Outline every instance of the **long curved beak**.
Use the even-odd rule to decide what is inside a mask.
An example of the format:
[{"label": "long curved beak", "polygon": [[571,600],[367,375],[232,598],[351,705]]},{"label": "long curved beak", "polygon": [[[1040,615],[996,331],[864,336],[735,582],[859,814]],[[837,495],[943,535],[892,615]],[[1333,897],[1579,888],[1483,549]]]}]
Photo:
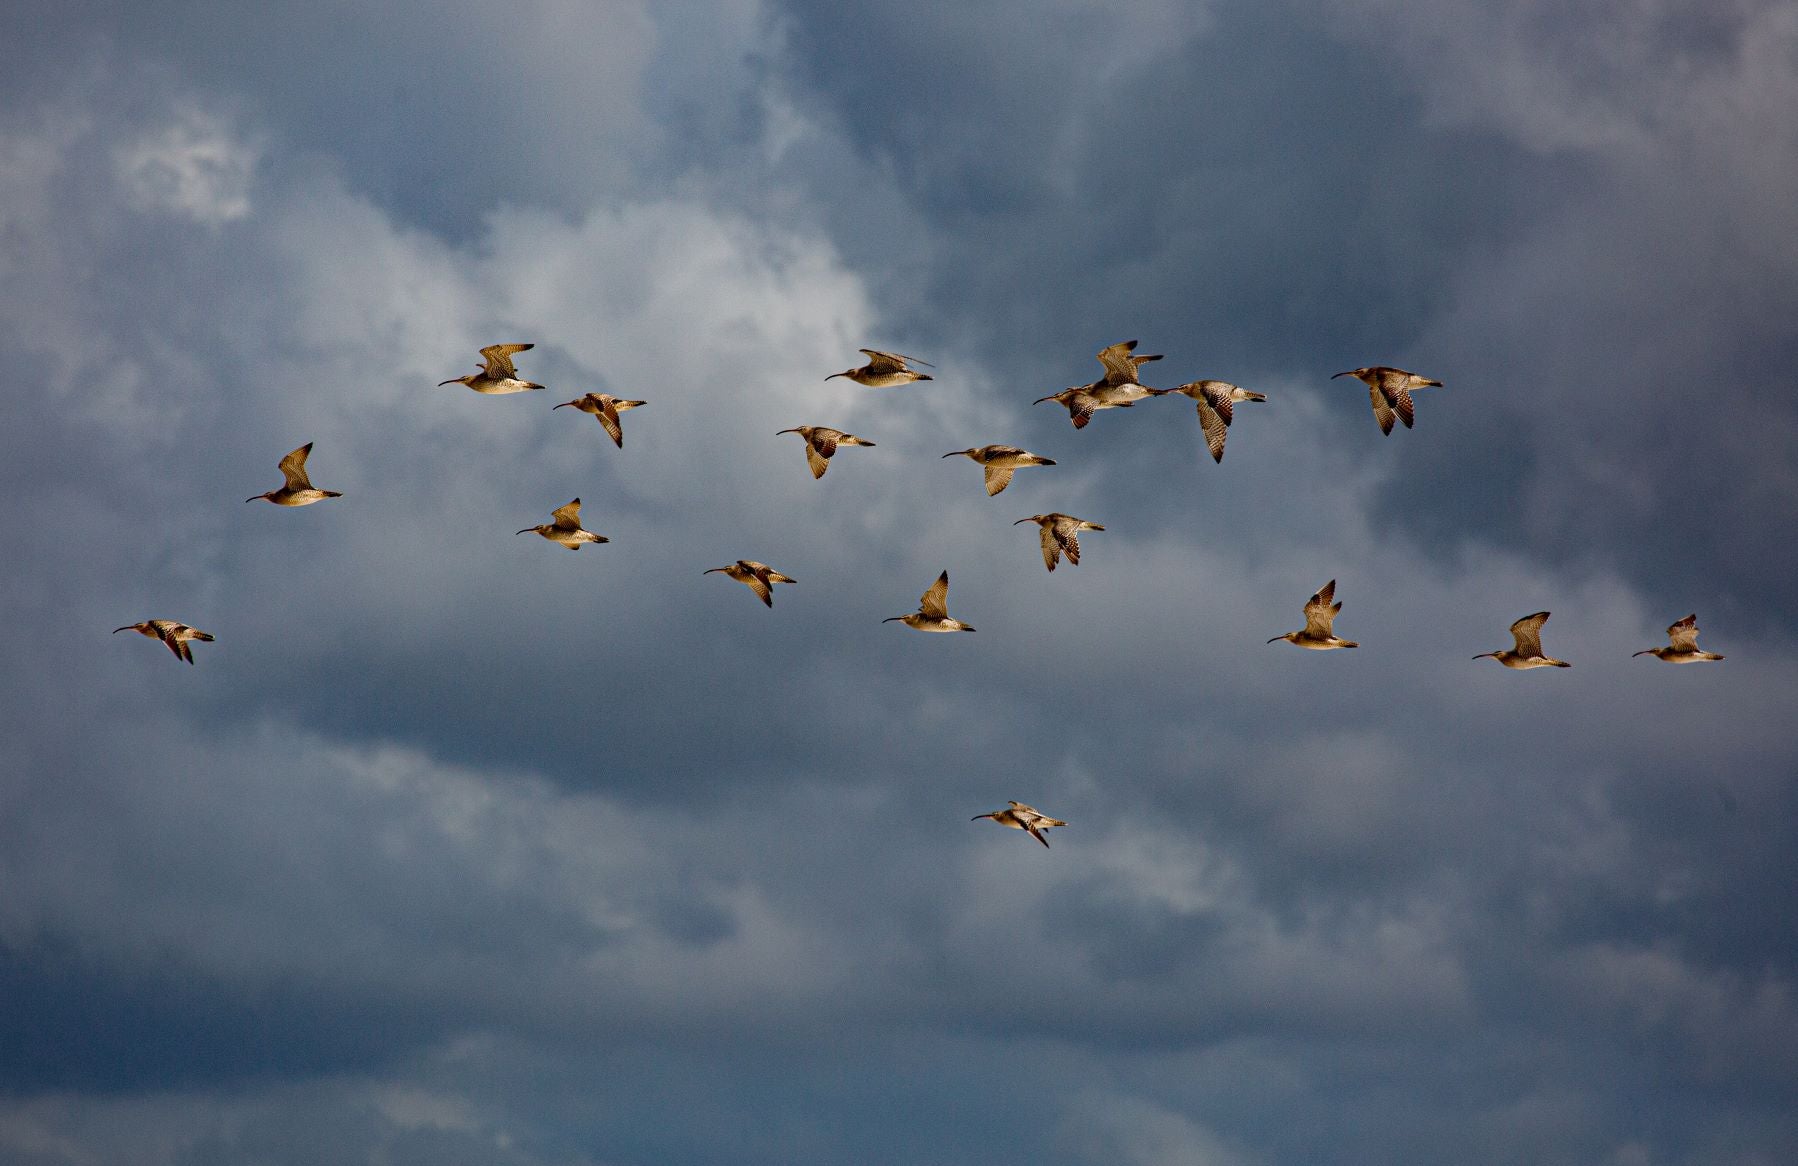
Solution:
[{"label": "long curved beak", "polygon": [[721,573],[725,571],[725,568],[716,568],[707,570],[701,573],[703,574],[716,573]]},{"label": "long curved beak", "polygon": [[265,497],[265,495],[259,495],[244,499],[246,503],[247,502],[252,501]]},{"label": "long curved beak", "polygon": [[126,625],[126,626],[115,629],[112,634],[116,634],[121,631],[130,630],[135,630],[135,625]]},{"label": "long curved beak", "polygon": [[905,617],[903,616],[898,616],[894,617],[889,617],[881,622],[886,622],[903,621]]},{"label": "long curved beak", "polygon": [[977,815],[970,819],[970,821],[977,820],[994,818],[994,813],[986,813],[988,814]]},{"label": "long curved beak", "polygon": [[1054,395],[1049,395],[1032,402],[1034,404],[1047,402],[1055,399]]},{"label": "long curved beak", "polygon": [[1276,636],[1265,642],[1269,644],[1285,639],[1285,636]]},{"label": "long curved beak", "polygon": [[1337,379],[1343,376],[1353,375],[1353,370],[1350,370],[1331,375],[1333,376],[1329,379]]},{"label": "long curved beak", "polygon": [[1658,649],[1649,649],[1641,651],[1632,654],[1632,658],[1645,654],[1653,654]]},{"label": "long curved beak", "polygon": [[438,383],[438,388],[451,383],[460,383],[460,381],[456,379],[453,379]]},{"label": "long curved beak", "polygon": [[952,456],[965,456],[966,451],[952,451],[941,456],[945,458]]},{"label": "long curved beak", "polygon": [[552,410],[570,406],[577,404],[579,402],[566,402],[555,406],[554,406]]},{"label": "long curved beak", "polygon": [[1034,518],[1022,518],[1014,522],[1013,525],[1018,525],[1027,522],[1031,522],[1035,521]]},{"label": "long curved beak", "polygon": [[795,428],[791,428],[789,429],[784,429],[776,432],[776,435],[780,435],[788,433],[796,433],[799,431]]},{"label": "long curved beak", "polygon": [[1476,660],[1482,658],[1496,658],[1498,654],[1497,652],[1489,652],[1477,655],[1471,659]]},{"label": "long curved beak", "polygon": [[527,528],[514,532],[517,534],[521,534],[531,532],[537,528]]},{"label": "long curved beak", "polygon": [[838,377],[845,377],[848,375],[845,371],[837,374],[832,374],[823,379],[827,381],[830,379],[834,379]]}]

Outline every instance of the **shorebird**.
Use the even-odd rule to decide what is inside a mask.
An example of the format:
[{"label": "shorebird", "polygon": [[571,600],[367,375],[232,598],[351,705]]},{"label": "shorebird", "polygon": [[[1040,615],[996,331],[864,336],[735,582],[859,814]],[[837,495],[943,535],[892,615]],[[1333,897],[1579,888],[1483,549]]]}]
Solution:
[{"label": "shorebird", "polygon": [[781,573],[760,562],[748,560],[739,560],[725,567],[710,569],[701,574],[724,573],[729,578],[749,587],[767,607],[772,608],[772,583],[796,583],[796,580]]},{"label": "shorebird", "polygon": [[618,448],[622,448],[622,432],[619,414],[644,405],[646,401],[621,399],[609,394],[588,393],[579,399],[557,405],[552,408],[573,407],[582,412],[594,415]]},{"label": "shorebird", "polygon": [[822,478],[828,468],[830,460],[839,446],[857,446],[874,447],[875,443],[860,438],[855,435],[824,426],[801,426],[777,431],[777,435],[792,433],[800,435],[805,442],[807,459],[814,479]]},{"label": "shorebird", "polygon": [[1648,649],[1634,653],[1632,657],[1648,654],[1667,662],[1678,663],[1717,661],[1724,659],[1723,655],[1698,649],[1696,643],[1699,630],[1694,612],[1671,625],[1667,630],[1670,641],[1670,646]]},{"label": "shorebird", "polygon": [[483,369],[479,372],[438,383],[440,387],[453,383],[463,384],[477,393],[499,395],[542,389],[543,385],[523,380],[518,377],[512,359],[513,354],[533,349],[534,343],[489,345],[479,351],[484,361]]},{"label": "shorebird", "polygon": [[1028,805],[1014,801],[1008,801],[1009,808],[975,816],[972,820],[990,819],[1001,825],[1027,831],[1048,849],[1049,845],[1042,831],[1046,829],[1066,826],[1067,822],[1048,817]]},{"label": "shorebird", "polygon": [[604,543],[610,540],[606,537],[583,528],[580,523],[581,500],[577,497],[564,506],[552,511],[553,522],[519,530],[517,534],[534,532],[549,540],[572,550],[578,550],[583,543]]},{"label": "shorebird", "polygon": [[1074,386],[1036,400],[1033,404],[1054,401],[1068,409],[1073,426],[1078,429],[1087,426],[1095,410],[1128,407],[1159,392],[1142,385],[1138,380],[1138,369],[1142,364],[1161,359],[1161,355],[1131,356],[1138,341],[1132,340],[1110,345],[1095,355],[1107,370],[1103,378],[1082,386]]},{"label": "shorebird", "polygon": [[946,569],[920,598],[920,606],[917,612],[889,618],[881,622],[899,621],[916,630],[942,633],[962,631],[975,632],[975,628],[946,615],[946,597],[948,586],[948,577]]},{"label": "shorebird", "polygon": [[1407,371],[1387,366],[1369,366],[1334,374],[1331,379],[1352,375],[1367,384],[1374,414],[1383,434],[1389,435],[1392,430],[1395,414],[1408,429],[1413,426],[1413,404],[1409,391],[1424,387],[1441,387],[1442,382],[1423,377]]},{"label": "shorebird", "polygon": [[1216,462],[1221,463],[1228,429],[1233,419],[1233,405],[1237,402],[1265,402],[1265,394],[1250,391],[1220,380],[1200,380],[1166,389],[1150,391],[1158,396],[1172,394],[1186,395],[1194,401],[1208,447]]},{"label": "shorebird", "polygon": [[313,444],[309,442],[281,458],[278,466],[285,479],[283,487],[246,499],[246,502],[262,499],[280,506],[293,507],[305,506],[327,498],[342,497],[340,492],[316,489],[310,483],[305,464]]},{"label": "shorebird", "polygon": [[826,378],[846,377],[866,387],[885,388],[934,379],[931,375],[917,372],[907,367],[908,362],[930,367],[936,367],[915,357],[863,348],[858,350],[870,358],[863,367],[849,369]]},{"label": "shorebird", "polygon": [[986,492],[990,497],[1007,488],[1015,469],[1034,466],[1054,466],[1056,462],[1013,446],[995,444],[947,453],[941,457],[966,456],[984,467]]},{"label": "shorebird", "polygon": [[1039,524],[1042,555],[1048,571],[1053,572],[1061,555],[1065,553],[1070,565],[1079,565],[1080,550],[1077,536],[1079,531],[1101,531],[1105,529],[1102,525],[1058,512],[1031,516],[1017,520],[1014,525],[1030,522]]},{"label": "shorebird", "polygon": [[1528,669],[1546,667],[1570,668],[1570,663],[1546,656],[1542,651],[1540,639],[1541,628],[1551,615],[1545,611],[1521,618],[1509,627],[1515,642],[1515,649],[1480,654],[1472,659],[1492,657],[1511,669]]},{"label": "shorebird", "polygon": [[1331,580],[1310,598],[1304,606],[1306,625],[1304,629],[1272,638],[1267,643],[1283,640],[1303,648],[1314,650],[1326,650],[1358,647],[1358,643],[1337,637],[1333,632],[1333,620],[1343,607],[1340,602],[1332,603],[1336,580]]},{"label": "shorebird", "polygon": [[212,635],[176,621],[161,619],[154,619],[115,629],[113,634],[123,631],[132,630],[146,636],[159,639],[181,660],[194,664],[188,641],[195,640],[210,642],[215,639]]}]

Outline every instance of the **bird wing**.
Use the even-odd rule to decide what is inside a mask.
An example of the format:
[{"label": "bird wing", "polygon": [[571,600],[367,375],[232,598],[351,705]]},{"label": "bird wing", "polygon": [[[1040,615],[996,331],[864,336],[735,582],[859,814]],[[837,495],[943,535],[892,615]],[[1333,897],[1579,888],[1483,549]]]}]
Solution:
[{"label": "bird wing", "polygon": [[990,465],[985,466],[985,487],[988,495],[992,496],[1004,490],[1009,483],[1014,472],[1013,468]]},{"label": "bird wing", "polygon": [[1233,400],[1232,391],[1236,386],[1220,381],[1204,381],[1199,384],[1206,403],[1221,416],[1223,422],[1227,427],[1233,420]]},{"label": "bird wing", "polygon": [[304,465],[314,443],[309,442],[282,458],[277,467],[284,476],[286,489],[292,491],[312,488]]},{"label": "bird wing", "polygon": [[1197,411],[1208,448],[1215,461],[1221,463],[1227,436],[1229,418],[1207,400],[1199,400],[1197,404]]},{"label": "bird wing", "polygon": [[[828,455],[821,452],[817,444],[808,437],[805,447],[808,463],[815,480],[822,477],[828,468]],[[834,441],[830,447],[834,453]]]},{"label": "bird wing", "polygon": [[554,524],[558,529],[571,530],[580,530],[580,500],[576,498],[564,506],[551,512]]},{"label": "bird wing", "polygon": [[1052,572],[1056,569],[1061,550],[1061,545],[1053,529],[1054,523],[1045,523],[1040,526],[1040,537],[1041,549],[1046,568]]},{"label": "bird wing", "polygon": [[1544,657],[1540,637],[1542,627],[1550,616],[1550,612],[1538,612],[1520,619],[1511,626],[1510,631],[1514,638],[1516,652],[1523,657]]},{"label": "bird wing", "polygon": [[1051,523],[1049,529],[1072,565],[1079,565],[1080,551],[1077,535],[1080,520],[1069,517],[1063,517]]},{"label": "bird wing", "polygon": [[1389,435],[1392,430],[1396,415],[1378,385],[1369,385],[1369,393],[1375,417],[1383,434]]},{"label": "bird wing", "polygon": [[1084,428],[1090,421],[1094,411],[1100,403],[1096,397],[1088,393],[1080,392],[1072,395],[1066,402],[1073,425],[1077,429]]},{"label": "bird wing", "polygon": [[1328,637],[1333,634],[1333,621],[1336,615],[1341,609],[1341,603],[1333,603],[1335,580],[1331,581],[1313,595],[1304,608],[1308,634],[1315,636]]},{"label": "bird wing", "polygon": [[753,591],[768,607],[772,608],[772,592],[768,577],[767,567],[759,567],[746,573],[741,581]]},{"label": "bird wing", "polygon": [[1693,613],[1671,625],[1667,630],[1672,648],[1682,652],[1693,652],[1697,650],[1697,638],[1699,630],[1696,624],[1696,617]]},{"label": "bird wing", "polygon": [[828,459],[834,456],[838,446],[839,439],[844,436],[842,432],[823,427],[816,427],[808,439],[808,444],[816,449],[820,457]]},{"label": "bird wing", "polygon": [[1407,429],[1413,427],[1414,408],[1412,399],[1407,389],[1401,386],[1391,386],[1384,390],[1394,410]]},{"label": "bird wing", "polygon": [[870,358],[869,371],[876,373],[905,371],[908,362],[915,363],[927,367],[936,367],[928,362],[901,354],[865,349],[858,350]]},{"label": "bird wing", "polygon": [[493,379],[512,379],[516,377],[516,370],[511,358],[513,354],[529,350],[535,346],[530,343],[522,344],[496,344],[482,348],[479,354],[483,357],[485,375]]},{"label": "bird wing", "polygon": [[920,597],[920,614],[937,619],[947,618],[946,597],[948,586],[948,576],[945,569],[940,576]]},{"label": "bird wing", "polygon": [[613,401],[598,399],[599,408],[594,415],[618,448],[622,448],[622,431],[618,412]]},{"label": "bird wing", "polygon": [[1027,831],[1046,848],[1050,848],[1046,838],[1040,829],[1035,821],[1025,820],[1020,823],[1023,827]]},{"label": "bird wing", "polygon": [[1106,369],[1105,383],[1112,385],[1135,382],[1137,377],[1137,364],[1130,355],[1138,344],[1137,339],[1113,344],[1099,351],[1095,356]]}]

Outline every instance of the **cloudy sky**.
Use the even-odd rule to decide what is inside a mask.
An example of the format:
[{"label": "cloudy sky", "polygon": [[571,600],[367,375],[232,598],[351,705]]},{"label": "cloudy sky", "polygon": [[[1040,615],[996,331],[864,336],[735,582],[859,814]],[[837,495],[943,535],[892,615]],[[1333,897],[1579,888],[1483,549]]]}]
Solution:
[{"label": "cloudy sky", "polygon": [[[0,445],[9,659],[0,801],[0,1159],[20,1166],[910,1164],[1760,1164],[1798,1161],[1798,739],[1798,544],[1798,6],[1786,0],[1220,0],[965,6],[802,0],[256,6],[25,1],[0,17],[0,356],[12,372]],[[1183,397],[1099,415],[1083,432],[1036,398],[1097,376],[1096,350],[1128,337],[1165,356],[1150,384],[1219,377],[1256,389],[1215,466]],[[1383,362],[1445,381],[1418,399],[1416,428],[1381,437],[1350,367]],[[534,342],[518,367],[549,391],[497,398],[441,387],[493,341]],[[1267,646],[1331,577],[1354,653]],[[1028,514],[1061,510],[1099,522],[1079,567],[1044,572]],[[1517,673],[1469,657],[1507,645],[1510,622],[1547,608],[1546,647],[1574,668]],[[923,356],[936,380],[886,391],[831,379],[870,346]],[[241,501],[279,483],[275,462],[309,440],[314,481],[344,498],[297,511]],[[987,499],[976,466],[941,453],[997,441],[1057,459]],[[921,636],[892,623],[942,569],[973,636]],[[1631,655],[1694,609],[1722,665],[1683,669]],[[607,544],[574,553],[515,534],[577,495]],[[789,426],[823,423],[870,438],[814,482]],[[591,418],[549,406],[594,390],[645,399],[615,450]],[[1067,820],[1050,849],[973,817],[1011,798]],[[117,626],[156,616],[209,630],[191,668]],[[741,557],[790,573],[772,611],[709,569]]]}]

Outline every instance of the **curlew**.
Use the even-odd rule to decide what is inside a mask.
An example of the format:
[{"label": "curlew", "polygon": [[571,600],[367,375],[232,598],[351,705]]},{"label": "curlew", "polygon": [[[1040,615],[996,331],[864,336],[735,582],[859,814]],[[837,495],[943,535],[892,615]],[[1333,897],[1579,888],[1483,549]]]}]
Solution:
[{"label": "curlew", "polygon": [[1009,808],[975,816],[972,820],[990,819],[1003,826],[1027,831],[1047,849],[1049,845],[1042,831],[1046,829],[1067,826],[1065,821],[1051,818],[1020,802],[1008,801]]},{"label": "curlew", "polygon": [[212,635],[176,621],[163,619],[153,619],[115,629],[112,634],[129,630],[135,631],[145,636],[159,639],[180,659],[193,665],[193,659],[188,641],[195,640],[210,642],[215,639]]},{"label": "curlew", "polygon": [[515,344],[492,344],[480,350],[484,363],[481,371],[441,382],[438,387],[458,382],[478,393],[489,395],[501,395],[543,389],[543,385],[518,378],[512,359],[513,354],[529,350],[535,346],[531,343]]},{"label": "curlew", "polygon": [[1033,405],[1053,401],[1067,409],[1075,429],[1085,428],[1096,410],[1128,407],[1161,391],[1140,385],[1137,372],[1142,364],[1161,359],[1161,355],[1132,356],[1138,341],[1131,340],[1110,345],[1095,355],[1107,370],[1102,378],[1083,386],[1074,386],[1036,400]]},{"label": "curlew", "polygon": [[800,426],[778,431],[776,435],[791,433],[800,435],[805,443],[807,459],[814,479],[822,478],[829,466],[829,462],[839,446],[862,446],[872,448],[877,444],[845,432],[824,426]]},{"label": "curlew", "polygon": [[564,407],[573,407],[582,412],[594,415],[618,448],[622,448],[622,431],[619,414],[644,405],[646,401],[621,399],[609,394],[589,393],[579,399],[554,406],[552,410]]},{"label": "curlew", "polygon": [[1339,602],[1333,603],[1335,580],[1331,580],[1310,598],[1304,606],[1306,625],[1304,629],[1271,638],[1268,643],[1283,640],[1305,649],[1324,650],[1356,648],[1358,643],[1337,637],[1333,632],[1333,622],[1343,605]]},{"label": "curlew", "polygon": [[534,532],[546,539],[572,550],[578,550],[583,543],[601,543],[610,542],[608,538],[586,529],[580,525],[580,500],[578,497],[562,507],[552,511],[553,522],[519,530],[517,534]]},{"label": "curlew", "polygon": [[1412,428],[1414,411],[1410,391],[1425,387],[1441,387],[1442,383],[1404,370],[1386,366],[1369,366],[1334,374],[1331,379],[1352,375],[1367,384],[1374,414],[1383,434],[1391,434],[1395,415],[1408,428]]},{"label": "curlew", "polygon": [[286,480],[281,488],[248,498],[246,502],[261,499],[280,506],[291,507],[305,506],[328,498],[342,497],[340,492],[316,489],[311,485],[306,469],[306,462],[313,445],[310,441],[281,458],[278,467]]},{"label": "curlew", "polygon": [[1483,653],[1472,658],[1476,659],[1491,657],[1511,669],[1528,669],[1546,667],[1570,668],[1570,663],[1546,656],[1542,650],[1540,638],[1541,629],[1550,616],[1549,612],[1543,611],[1521,618],[1511,625],[1510,630],[1515,642],[1515,649]]},{"label": "curlew", "polygon": [[1152,391],[1155,395],[1182,394],[1194,400],[1208,448],[1215,461],[1221,464],[1228,430],[1233,420],[1233,405],[1238,402],[1265,402],[1265,394],[1250,391],[1225,381],[1215,380],[1200,380],[1166,389]]},{"label": "curlew", "polygon": [[1667,630],[1670,641],[1669,646],[1653,648],[1633,653],[1632,657],[1647,654],[1666,662],[1679,663],[1718,661],[1725,659],[1723,655],[1699,649],[1696,642],[1699,631],[1694,612],[1671,625]]},{"label": "curlew", "polygon": [[779,572],[760,562],[749,560],[738,560],[734,563],[723,567],[710,569],[701,574],[724,573],[729,578],[749,587],[767,607],[772,608],[772,583],[794,584],[796,580]]},{"label": "curlew", "polygon": [[1102,525],[1057,512],[1036,515],[1016,520],[1015,525],[1033,521],[1039,525],[1042,554],[1047,571],[1054,572],[1061,554],[1065,554],[1071,566],[1078,566],[1080,559],[1080,550],[1077,536],[1080,531],[1104,531]]},{"label": "curlew", "polygon": [[975,628],[947,615],[946,610],[946,598],[948,586],[948,575],[946,569],[920,598],[919,611],[889,618],[881,622],[899,621],[916,630],[942,633],[963,631],[974,632]]},{"label": "curlew", "polygon": [[1016,469],[1034,466],[1052,466],[1057,464],[1054,460],[1041,457],[1017,447],[1004,445],[988,445],[947,453],[941,457],[965,456],[984,467],[986,493],[991,496],[1003,491],[1010,482],[1013,473]]},{"label": "curlew", "polygon": [[863,348],[858,350],[869,358],[867,365],[830,375],[826,380],[844,377],[870,388],[891,387],[935,379],[931,375],[917,372],[907,367],[909,362],[929,367],[936,367],[915,357]]}]

